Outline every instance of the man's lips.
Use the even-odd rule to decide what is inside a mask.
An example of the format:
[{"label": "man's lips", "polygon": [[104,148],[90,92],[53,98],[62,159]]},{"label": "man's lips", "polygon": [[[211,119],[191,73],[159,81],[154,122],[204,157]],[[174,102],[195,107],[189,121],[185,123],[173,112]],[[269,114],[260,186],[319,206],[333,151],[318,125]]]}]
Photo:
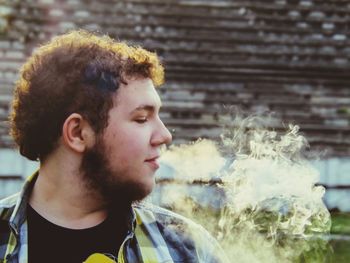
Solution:
[{"label": "man's lips", "polygon": [[158,158],[160,157],[158,156],[148,159],[146,159],[145,162],[149,163],[154,169],[158,169],[159,167]]}]

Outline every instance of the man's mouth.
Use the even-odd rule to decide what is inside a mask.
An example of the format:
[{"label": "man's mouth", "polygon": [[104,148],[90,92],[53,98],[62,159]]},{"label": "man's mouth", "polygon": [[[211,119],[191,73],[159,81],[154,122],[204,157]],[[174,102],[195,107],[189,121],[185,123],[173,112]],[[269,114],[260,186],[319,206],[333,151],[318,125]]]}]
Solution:
[{"label": "man's mouth", "polygon": [[154,170],[155,168],[155,170],[159,168],[159,164],[158,160],[159,156],[154,157],[149,159],[146,159],[145,162],[151,165]]}]

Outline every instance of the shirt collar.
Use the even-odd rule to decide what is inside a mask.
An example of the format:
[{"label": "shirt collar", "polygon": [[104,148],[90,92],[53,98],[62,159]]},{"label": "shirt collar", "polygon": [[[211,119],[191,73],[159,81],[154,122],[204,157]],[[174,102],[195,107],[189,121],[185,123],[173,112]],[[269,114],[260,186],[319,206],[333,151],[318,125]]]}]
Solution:
[{"label": "shirt collar", "polygon": [[9,222],[12,228],[18,233],[19,231],[20,226],[26,221],[26,214],[27,204],[28,204],[31,191],[34,185],[39,173],[37,170],[36,172],[27,178],[17,200],[14,210],[9,220]]}]

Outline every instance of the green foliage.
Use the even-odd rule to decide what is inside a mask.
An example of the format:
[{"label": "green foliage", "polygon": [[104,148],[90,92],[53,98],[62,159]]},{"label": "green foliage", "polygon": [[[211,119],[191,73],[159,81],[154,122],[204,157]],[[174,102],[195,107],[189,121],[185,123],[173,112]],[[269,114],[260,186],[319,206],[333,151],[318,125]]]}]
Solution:
[{"label": "green foliage", "polygon": [[[274,244],[276,253],[288,253],[288,248],[292,248],[295,253],[290,260],[291,263],[346,263],[350,262],[350,213],[335,213],[331,214],[332,221],[331,234],[313,232],[312,229],[320,229],[322,226],[328,228],[328,226],[321,222],[316,217],[311,220],[311,225],[306,236],[297,235],[293,236],[285,233],[282,227],[272,231],[277,222],[282,223],[287,221],[291,211],[289,209],[287,213],[264,210],[256,211],[253,209],[246,209],[244,212],[245,216],[240,218],[230,216],[231,221],[225,223],[224,230],[227,234],[231,233],[231,235],[236,236],[240,234],[242,229],[247,227],[247,222],[252,220],[254,228],[258,231],[261,237],[265,238]],[[230,212],[226,209],[220,210],[214,209],[210,207],[204,207],[195,203],[191,198],[187,198],[187,202],[191,203],[192,209],[190,214],[187,209],[173,209],[201,224],[211,232],[213,236],[217,237],[220,230],[218,223],[221,218],[228,218]],[[344,236],[349,238],[343,238],[335,239],[333,234]],[[245,218],[246,222],[241,219]]]},{"label": "green foliage", "polygon": [[330,257],[330,260],[325,262],[344,263],[349,263],[350,261],[350,240],[336,240],[334,239],[329,241],[329,243],[333,250],[333,252]]},{"label": "green foliage", "polygon": [[350,213],[342,213],[338,212],[340,213],[334,213],[330,216],[332,216],[332,222],[331,233],[334,234],[345,234],[350,235]]}]

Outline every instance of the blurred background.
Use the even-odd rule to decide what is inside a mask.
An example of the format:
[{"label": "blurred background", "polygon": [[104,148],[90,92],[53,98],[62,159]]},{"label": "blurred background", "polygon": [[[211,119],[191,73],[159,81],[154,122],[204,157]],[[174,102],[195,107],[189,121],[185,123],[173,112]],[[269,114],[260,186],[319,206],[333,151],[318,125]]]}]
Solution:
[{"label": "blurred background", "polygon": [[[142,46],[159,54],[166,68],[166,83],[160,91],[164,106],[161,117],[173,134],[175,145],[200,138],[219,140],[222,129],[221,121],[227,115],[226,109],[233,105],[238,107],[249,114],[274,112],[270,126],[278,131],[284,129],[284,124],[292,123],[298,125],[310,144],[310,160],[320,173],[320,184],[326,187],[325,202],[329,210],[341,216],[339,222],[344,225],[343,231],[350,231],[350,224],[346,225],[350,218],[346,212],[350,212],[350,33],[350,2],[346,0],[214,0],[103,0],[99,1],[79,0],[0,0],[0,198],[16,192],[22,184],[24,179],[36,169],[37,163],[28,161],[19,156],[9,135],[7,122],[14,84],[20,67],[36,46],[47,41],[53,36],[73,29],[82,28],[108,34],[112,37]],[[273,121],[275,117],[283,122]]]},{"label": "blurred background", "polygon": [[[350,88],[350,36],[349,32],[350,2],[342,0],[331,1],[313,0],[222,0],[217,1],[201,0],[118,0],[89,1],[85,0],[2,0],[0,7],[0,198],[17,190],[23,179],[36,169],[37,163],[27,161],[19,156],[9,135],[7,121],[14,84],[20,67],[35,47],[47,41],[53,36],[72,29],[81,28],[108,34],[112,37],[142,46],[159,54],[166,68],[166,84],[160,91],[164,106],[161,116],[173,134],[175,144],[191,141],[200,137],[218,140],[222,130],[220,119],[225,118],[224,106],[234,105],[251,114],[272,111],[274,118],[280,119],[286,124],[291,123],[299,125],[310,144],[310,151],[318,153],[310,158],[321,173],[321,183],[327,187],[326,202],[330,209],[350,211]],[[283,129],[281,122],[270,122],[275,130]]]}]

